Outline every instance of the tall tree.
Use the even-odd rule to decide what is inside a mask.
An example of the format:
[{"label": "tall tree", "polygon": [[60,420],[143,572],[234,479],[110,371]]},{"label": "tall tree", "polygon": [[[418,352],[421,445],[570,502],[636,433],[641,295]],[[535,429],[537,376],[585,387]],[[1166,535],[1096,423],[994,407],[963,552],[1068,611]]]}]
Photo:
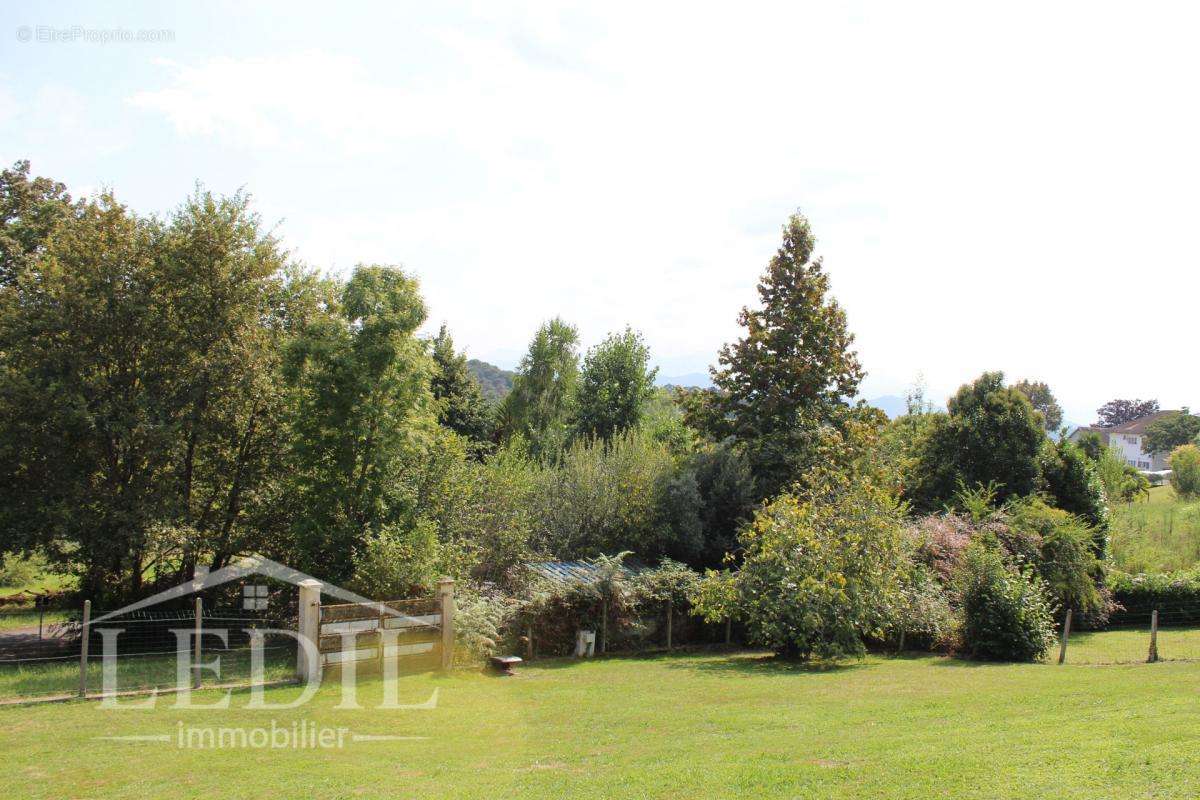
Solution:
[{"label": "tall tree", "polygon": [[0,171],[0,287],[16,282],[18,276],[34,263],[43,251],[47,240],[54,228],[64,220],[79,213],[81,205],[73,204],[64,184],[44,177],[30,177],[30,162],[18,160],[11,169]]},{"label": "tall tree", "polygon": [[658,368],[649,368],[650,353],[640,334],[627,327],[623,332],[610,334],[604,341],[589,350],[584,360],[576,403],[576,426],[579,434],[589,437],[597,437],[607,441],[615,434],[636,426],[640,420],[646,405],[654,393],[654,380]]},{"label": "tall tree", "polygon": [[1169,454],[1176,448],[1192,442],[1200,433],[1200,416],[1193,415],[1185,407],[1181,412],[1163,416],[1148,426],[1145,433],[1144,448],[1146,452],[1160,454]]},{"label": "tall tree", "polygon": [[439,402],[438,422],[468,439],[476,450],[490,443],[492,428],[491,408],[484,396],[479,382],[469,368],[465,355],[457,351],[445,324],[442,324],[437,338],[433,342],[432,355],[435,367],[431,383],[434,398]]},{"label": "tall tree", "polygon": [[1159,404],[1156,399],[1142,400],[1115,399],[1106,403],[1097,410],[1098,418],[1097,426],[1106,428],[1118,426],[1158,412]]},{"label": "tall tree", "polygon": [[99,598],[138,592],[154,558],[183,567],[236,546],[251,530],[242,524],[278,448],[278,384],[273,379],[273,346],[283,329],[282,256],[274,241],[262,235],[244,197],[218,199],[198,193],[165,223],[137,218],[107,195],[60,218],[10,283],[0,288],[0,476],[0,528],[6,548],[39,546],[82,573],[81,588]]},{"label": "tall tree", "polygon": [[706,415],[710,424],[743,443],[752,465],[759,491],[766,497],[777,493],[818,461],[822,436],[846,426],[847,398],[853,397],[864,374],[856,353],[851,348],[854,338],[847,328],[845,313],[834,299],[828,297],[829,281],[820,259],[811,258],[815,242],[808,220],[797,212],[784,225],[782,243],[757,287],[762,309],[742,308],[738,322],[747,330],[743,338],[719,351],[719,368],[712,371],[717,392],[706,396],[717,402],[717,413]]},{"label": "tall tree", "polygon": [[960,487],[995,486],[997,500],[1026,496],[1036,491],[1039,477],[1039,456],[1046,438],[1040,419],[1026,397],[1014,388],[1004,386],[1002,372],[985,373],[972,384],[962,386],[948,402],[948,415],[933,415],[931,428],[919,446],[915,466],[905,487],[906,496],[921,510],[934,511],[953,503]]},{"label": "tall tree", "polygon": [[1023,380],[1013,384],[1013,388],[1021,392],[1030,402],[1034,409],[1042,415],[1043,427],[1048,431],[1057,431],[1062,423],[1063,415],[1062,409],[1048,386],[1045,382],[1035,382],[1027,380]]},{"label": "tall tree", "polygon": [[510,393],[506,396],[501,409],[501,427],[506,436],[523,436],[527,441],[532,455],[544,459],[556,459],[567,443],[579,376],[578,353],[579,336],[576,328],[559,318],[554,318],[540,327],[521,362]]},{"label": "tall tree", "polygon": [[375,536],[427,538],[421,528],[413,483],[415,468],[436,432],[436,408],[428,385],[435,366],[415,333],[427,314],[415,279],[390,266],[364,266],[357,268],[330,314],[311,322],[289,347],[285,374],[294,392],[292,424],[291,490],[298,508],[294,533],[293,567],[316,568],[334,580],[344,580],[354,571],[353,555]]}]

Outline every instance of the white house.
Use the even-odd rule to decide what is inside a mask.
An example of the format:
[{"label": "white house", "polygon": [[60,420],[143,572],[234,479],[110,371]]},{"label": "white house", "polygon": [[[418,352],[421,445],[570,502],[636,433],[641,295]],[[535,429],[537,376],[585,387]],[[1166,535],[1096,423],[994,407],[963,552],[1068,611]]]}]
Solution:
[{"label": "white house", "polygon": [[1167,461],[1170,453],[1147,453],[1144,448],[1146,428],[1162,417],[1180,413],[1172,409],[1158,412],[1112,428],[1079,427],[1068,436],[1073,441],[1078,441],[1081,436],[1088,432],[1097,432],[1107,445],[1117,450],[1121,458],[1130,465],[1144,472],[1158,472],[1169,468]]}]

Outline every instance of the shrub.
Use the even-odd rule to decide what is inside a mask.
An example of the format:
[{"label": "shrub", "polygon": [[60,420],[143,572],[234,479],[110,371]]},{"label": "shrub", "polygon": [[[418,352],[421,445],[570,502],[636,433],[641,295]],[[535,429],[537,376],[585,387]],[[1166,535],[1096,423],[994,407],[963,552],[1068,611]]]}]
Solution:
[{"label": "shrub", "polygon": [[1149,481],[1134,467],[1126,463],[1113,448],[1103,447],[1096,462],[1096,470],[1107,497],[1115,501],[1129,503],[1141,496],[1148,495]]},{"label": "shrub", "polygon": [[1055,605],[1062,609],[1069,608],[1093,621],[1103,621],[1106,603],[1095,582],[1102,574],[1101,565],[1093,552],[1094,532],[1082,519],[1036,499],[1012,503],[1008,515],[1008,523],[1011,528],[1037,537],[1041,547],[1033,564],[1039,576],[1044,580]]},{"label": "shrub", "polygon": [[948,402],[948,415],[933,415],[928,432],[917,448],[915,467],[905,481],[905,494],[920,510],[933,511],[952,503],[960,483],[970,486],[995,484],[1001,501],[1031,494],[1036,490],[1039,474],[1038,457],[1046,437],[1039,417],[1025,396],[1017,390],[1003,386],[1003,373],[985,373],[972,384],[963,386]]},{"label": "shrub", "polygon": [[1180,497],[1189,498],[1200,497],[1200,447],[1190,444],[1178,447],[1171,454],[1169,463],[1172,471],[1171,478],[1171,484],[1175,491]]},{"label": "shrub", "polygon": [[668,448],[643,431],[635,429],[617,435],[607,444],[599,440],[577,442],[565,452],[558,468],[545,471],[537,492],[538,526],[542,535],[539,548],[563,558],[589,557],[629,549],[644,559],[654,559],[664,553],[671,540],[670,529],[663,526],[659,514],[667,482],[674,473],[675,465]]},{"label": "shrub", "polygon": [[1040,462],[1042,489],[1052,498],[1055,506],[1081,518],[1094,528],[1097,537],[1095,548],[1098,555],[1106,551],[1106,535],[1109,518],[1104,488],[1094,465],[1081,448],[1064,438],[1053,444],[1047,441],[1043,447]]},{"label": "shrub", "polygon": [[395,599],[408,597],[413,593],[430,589],[435,579],[435,564],[437,556],[436,526],[430,521],[421,519],[412,527],[388,526],[373,534],[368,535],[353,559],[354,571],[351,586],[365,596],[380,599]]},{"label": "shrub", "polygon": [[517,610],[517,601],[504,595],[494,587],[465,584],[456,587],[455,594],[454,632],[457,645],[475,658],[481,660],[495,654],[504,644],[504,633]]},{"label": "shrub", "polygon": [[958,590],[962,606],[962,643],[967,654],[974,658],[1009,661],[1034,661],[1043,657],[1054,641],[1054,632],[1051,606],[1042,580],[1030,571],[1020,572],[1007,565],[998,549],[983,542],[975,542],[968,549],[958,579]]},{"label": "shrub", "polygon": [[42,557],[37,555],[23,557],[18,554],[10,554],[6,556],[0,556],[0,586],[7,587],[22,587],[38,579],[46,570],[46,560]]},{"label": "shrub", "polygon": [[1131,574],[1113,569],[1108,576],[1108,584],[1112,591],[1114,600],[1131,611],[1139,611],[1169,605],[1173,606],[1200,604],[1200,570],[1195,570],[1167,573]]},{"label": "shrub", "polygon": [[930,571],[915,564],[900,593],[892,612],[892,628],[899,635],[901,647],[929,649],[953,649],[957,639],[959,623],[950,605],[950,599],[944,586],[940,584]]},{"label": "shrub", "polygon": [[[823,487],[803,498],[788,494],[781,495],[758,514],[739,536],[746,555],[739,571],[733,575],[736,616],[745,622],[750,640],[780,653],[802,657],[833,657],[864,652],[864,637],[882,637],[888,625],[902,585],[904,567],[900,508],[887,492],[864,482],[854,482],[831,472],[812,484]],[[710,622],[719,619],[711,613],[718,603],[704,605]]]}]

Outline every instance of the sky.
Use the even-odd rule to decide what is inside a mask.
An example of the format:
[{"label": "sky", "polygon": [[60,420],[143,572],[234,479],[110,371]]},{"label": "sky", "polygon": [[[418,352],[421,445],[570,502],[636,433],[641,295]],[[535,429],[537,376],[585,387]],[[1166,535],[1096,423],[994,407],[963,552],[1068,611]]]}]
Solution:
[{"label": "sky", "polygon": [[722,344],[737,337],[739,307],[756,301],[755,283],[780,242],[780,227],[797,208],[810,218],[836,299],[844,307],[867,373],[862,395],[902,394],[921,376],[936,401],[987,369],[1050,383],[1072,422],[1090,423],[1099,404],[1114,397],[1157,397],[1164,408],[1200,407],[1200,378],[1195,367],[1200,266],[1194,242],[1200,210],[1200,105],[1196,101],[1200,7],[1185,3],[720,3],[460,4],[386,3],[8,4],[0,8],[0,159],[23,160],[82,195],[108,188],[140,214],[167,214],[196,187],[252,194],[256,210],[298,261],[344,275],[359,263],[401,264],[420,279],[434,329],[444,321],[469,356],[512,368],[540,322],[558,315],[579,326],[585,348],[628,324],[642,331],[664,376],[706,371]]}]

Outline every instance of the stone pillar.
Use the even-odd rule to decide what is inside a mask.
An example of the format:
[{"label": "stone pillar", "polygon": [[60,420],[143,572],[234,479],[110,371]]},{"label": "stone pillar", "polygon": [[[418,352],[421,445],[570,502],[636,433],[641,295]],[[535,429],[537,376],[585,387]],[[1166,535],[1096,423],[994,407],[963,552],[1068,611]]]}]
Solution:
[{"label": "stone pillar", "polygon": [[[302,682],[320,678],[321,668],[319,651],[320,613],[320,598],[323,585],[319,580],[307,579],[299,583],[298,633],[300,640],[297,644],[297,676]],[[304,639],[312,643],[311,649],[303,646]],[[316,654],[315,663],[310,663],[310,652]]]}]

